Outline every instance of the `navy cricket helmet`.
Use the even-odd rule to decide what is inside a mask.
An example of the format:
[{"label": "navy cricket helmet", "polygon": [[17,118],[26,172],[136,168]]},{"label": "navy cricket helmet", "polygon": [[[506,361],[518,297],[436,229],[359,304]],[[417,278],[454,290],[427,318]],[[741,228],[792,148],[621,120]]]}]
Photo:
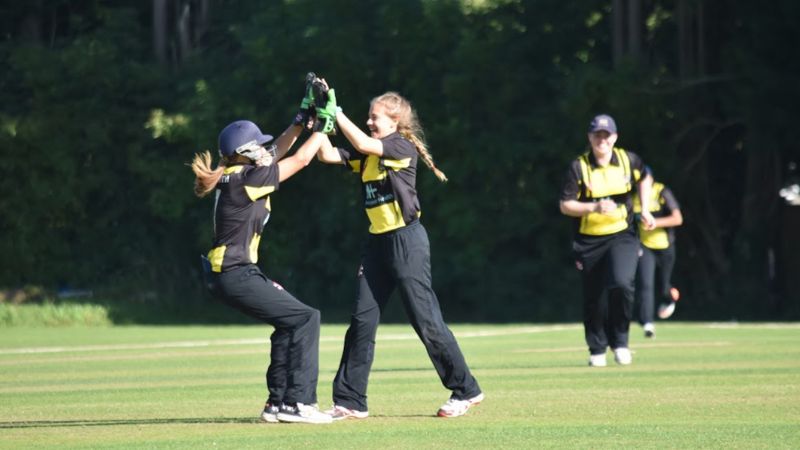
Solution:
[{"label": "navy cricket helmet", "polygon": [[248,120],[238,120],[228,125],[220,132],[218,142],[220,155],[228,157],[233,155],[241,148],[251,146],[254,144],[261,145],[265,144],[273,140],[273,136],[262,133],[256,124]]}]

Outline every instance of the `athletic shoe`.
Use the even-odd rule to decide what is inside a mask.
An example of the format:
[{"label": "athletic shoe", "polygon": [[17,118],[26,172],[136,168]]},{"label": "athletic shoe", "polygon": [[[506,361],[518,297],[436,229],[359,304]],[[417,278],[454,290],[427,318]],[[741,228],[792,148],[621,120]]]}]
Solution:
[{"label": "athletic shoe", "polygon": [[294,423],[325,424],[332,422],[332,417],[319,411],[317,407],[313,405],[306,405],[298,402],[295,406],[283,403],[277,415],[277,419],[281,422]]},{"label": "athletic shoe", "polygon": [[653,323],[652,322],[648,322],[643,325],[644,332],[644,336],[647,338],[655,338],[655,327]]},{"label": "athletic shoe", "polygon": [[616,362],[621,365],[630,365],[632,362],[632,354],[628,348],[621,347],[614,349],[615,359]]},{"label": "athletic shoe", "polygon": [[589,367],[606,367],[607,365],[606,358],[606,354],[604,353],[602,354],[591,354],[588,363]]},{"label": "athletic shoe", "polygon": [[470,408],[480,403],[484,398],[484,394],[482,392],[476,396],[469,399],[462,400],[451,397],[445,404],[441,406],[437,413],[437,417],[442,417],[449,418],[461,416],[467,413]]},{"label": "athletic shoe", "polygon": [[275,404],[267,402],[265,405],[263,410],[261,414],[261,421],[268,423],[278,423],[279,421],[277,417],[279,411],[279,407]]},{"label": "athletic shoe", "polygon": [[339,405],[335,405],[330,409],[323,412],[331,417],[335,421],[346,419],[363,419],[367,418],[369,414],[368,411],[362,411],[351,409]]},{"label": "athletic shoe", "polygon": [[675,312],[676,302],[673,301],[667,304],[660,304],[658,311],[658,317],[661,319],[668,319]]}]

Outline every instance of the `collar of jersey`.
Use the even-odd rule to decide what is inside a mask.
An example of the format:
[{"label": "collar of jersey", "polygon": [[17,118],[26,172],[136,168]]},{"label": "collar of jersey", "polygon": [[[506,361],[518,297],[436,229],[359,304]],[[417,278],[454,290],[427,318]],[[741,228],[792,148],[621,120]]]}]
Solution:
[{"label": "collar of jersey", "polygon": [[243,170],[245,166],[243,165],[235,165],[227,167],[224,170],[224,174],[239,173]]},{"label": "collar of jersey", "polygon": [[[594,168],[601,167],[597,161],[593,151],[590,149],[588,153],[588,157],[590,165]],[[614,165],[619,166],[620,164],[615,150],[619,150],[615,147],[612,147],[612,153],[611,158],[608,165]]]}]

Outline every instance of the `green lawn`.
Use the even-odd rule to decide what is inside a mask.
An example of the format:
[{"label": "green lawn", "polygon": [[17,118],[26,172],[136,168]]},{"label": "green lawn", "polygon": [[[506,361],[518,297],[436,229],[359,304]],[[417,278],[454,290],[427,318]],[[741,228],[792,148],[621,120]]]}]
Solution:
[{"label": "green lawn", "polygon": [[[616,367],[610,354],[607,368],[587,368],[581,325],[459,325],[451,326],[488,399],[460,419],[434,418],[435,410],[449,397],[436,376],[422,346],[408,325],[381,325],[370,387],[370,419],[325,425],[261,424],[256,420],[266,395],[263,381],[268,359],[268,326],[175,327],[0,328],[0,448],[304,448],[407,448],[724,448],[757,449],[800,448],[800,324],[724,324],[660,322],[656,341],[643,339],[639,326],[632,327],[633,366]],[[341,351],[344,325],[325,325],[322,331],[319,396],[322,407],[329,407],[331,383]]]}]

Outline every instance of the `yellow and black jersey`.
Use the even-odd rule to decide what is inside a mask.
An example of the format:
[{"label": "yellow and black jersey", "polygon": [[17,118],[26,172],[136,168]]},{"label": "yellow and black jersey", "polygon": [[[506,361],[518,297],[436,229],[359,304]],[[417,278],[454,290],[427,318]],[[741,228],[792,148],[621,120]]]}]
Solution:
[{"label": "yellow and black jersey", "polygon": [[225,272],[234,267],[256,263],[258,259],[258,249],[263,229],[269,218],[271,209],[270,194],[278,189],[279,181],[279,169],[277,163],[269,166],[237,165],[227,167],[217,185],[214,209],[214,238],[213,247],[207,255],[211,263],[213,272]]},{"label": "yellow and black jersey", "polygon": [[615,147],[609,164],[603,167],[598,164],[591,150],[581,155],[570,164],[561,193],[561,200],[597,201],[607,198],[614,200],[618,207],[614,214],[590,213],[577,219],[577,234],[585,236],[604,236],[613,234],[630,228],[633,222],[632,203],[632,189],[645,175],[644,165],[640,157],[634,153]]},{"label": "yellow and black jersey", "polygon": [[415,187],[418,155],[415,145],[396,132],[381,139],[383,143],[383,155],[379,157],[375,155],[364,155],[354,151],[338,148],[341,158],[352,171],[360,174],[363,188],[364,206],[370,222],[369,232],[373,234],[381,234],[404,227],[419,219],[421,213],[420,206]]},{"label": "yellow and black jersey", "polygon": [[[651,192],[651,196],[649,202],[649,209],[654,218],[665,217],[671,215],[672,211],[680,209],[679,203],[669,188],[659,182],[654,182]],[[640,222],[639,227],[639,234],[640,240],[645,247],[656,250],[662,250],[667,248],[675,242],[675,235],[674,228],[657,228],[653,230],[647,230]],[[641,205],[639,197],[634,197],[634,213],[641,213]]]}]

